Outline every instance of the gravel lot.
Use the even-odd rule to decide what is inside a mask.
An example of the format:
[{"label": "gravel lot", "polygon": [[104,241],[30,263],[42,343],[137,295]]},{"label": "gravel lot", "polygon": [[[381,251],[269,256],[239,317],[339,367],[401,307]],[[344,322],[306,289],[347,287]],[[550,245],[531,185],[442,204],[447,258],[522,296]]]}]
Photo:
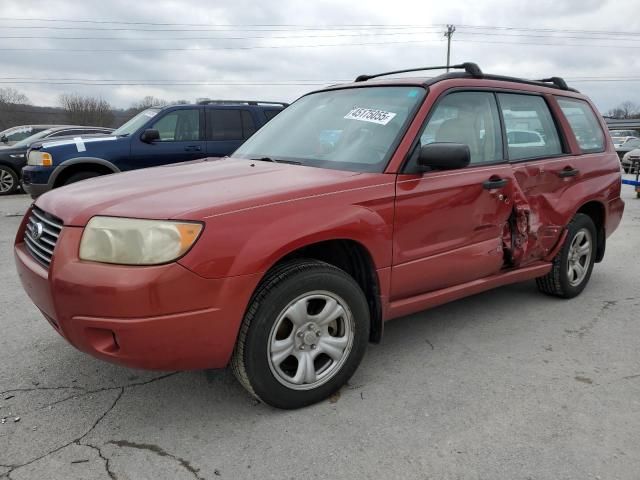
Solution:
[{"label": "gravel lot", "polygon": [[638,479],[640,475],[640,204],[630,186],[623,189],[627,207],[621,228],[610,238],[604,263],[597,265],[590,284],[581,297],[568,302],[539,295],[533,281],[503,288],[389,323],[382,344],[370,348],[358,372],[341,392],[326,402],[299,411],[278,411],[252,401],[227,371],[169,373],[135,371],[103,363],[75,350],[57,335],[23,293],[13,266],[12,245],[14,233],[30,200],[22,195],[0,198],[0,418],[7,418],[0,426],[0,478],[23,479],[295,479],[299,478],[488,479]]}]

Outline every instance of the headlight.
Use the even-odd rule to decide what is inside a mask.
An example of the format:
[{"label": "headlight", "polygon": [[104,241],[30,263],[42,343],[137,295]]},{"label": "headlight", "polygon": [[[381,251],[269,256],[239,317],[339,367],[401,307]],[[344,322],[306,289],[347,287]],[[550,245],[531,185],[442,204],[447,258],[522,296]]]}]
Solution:
[{"label": "headlight", "polygon": [[42,152],[37,150],[33,150],[28,153],[28,157],[27,162],[28,165],[39,166],[52,166],[52,157],[50,153],[46,152]]},{"label": "headlight", "polygon": [[147,220],[112,217],[106,217],[96,216],[91,219],[85,228],[80,245],[80,258],[84,260],[125,265],[153,265],[165,263],[175,260],[185,254],[196,241],[202,229],[202,223]]}]

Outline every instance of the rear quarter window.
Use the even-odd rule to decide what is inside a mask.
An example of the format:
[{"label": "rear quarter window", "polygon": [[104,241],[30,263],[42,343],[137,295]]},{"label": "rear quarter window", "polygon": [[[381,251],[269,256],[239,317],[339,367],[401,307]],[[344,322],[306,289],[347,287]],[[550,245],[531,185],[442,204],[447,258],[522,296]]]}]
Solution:
[{"label": "rear quarter window", "polygon": [[585,101],[577,99],[561,98],[557,98],[558,103],[566,118],[583,153],[594,153],[604,151],[605,145],[605,137],[598,120],[590,105]]}]

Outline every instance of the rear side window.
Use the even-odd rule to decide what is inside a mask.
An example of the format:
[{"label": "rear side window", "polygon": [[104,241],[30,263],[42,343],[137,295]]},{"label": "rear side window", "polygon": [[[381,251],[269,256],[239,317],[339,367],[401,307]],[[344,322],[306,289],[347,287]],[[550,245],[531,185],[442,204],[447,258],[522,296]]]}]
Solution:
[{"label": "rear side window", "polygon": [[476,164],[499,161],[503,159],[502,152],[502,140],[499,116],[494,95],[488,92],[457,92],[446,95],[437,105],[430,118],[420,139],[422,145],[441,142],[452,143],[460,143],[468,146],[471,154],[471,164]]},{"label": "rear side window", "polygon": [[255,133],[256,129],[255,123],[250,112],[246,110],[216,109],[209,109],[207,112],[207,128],[208,132],[207,139],[217,141],[242,140],[248,138]]},{"label": "rear side window", "polygon": [[585,153],[604,152],[604,134],[598,121],[592,109],[588,103],[582,100],[563,98],[558,98],[558,103],[567,119],[581,149]]},{"label": "rear side window", "polygon": [[538,96],[519,94],[505,94],[499,93],[498,98],[505,125],[508,148],[509,160],[515,160],[555,156],[563,153],[561,141],[551,113],[544,99]]}]

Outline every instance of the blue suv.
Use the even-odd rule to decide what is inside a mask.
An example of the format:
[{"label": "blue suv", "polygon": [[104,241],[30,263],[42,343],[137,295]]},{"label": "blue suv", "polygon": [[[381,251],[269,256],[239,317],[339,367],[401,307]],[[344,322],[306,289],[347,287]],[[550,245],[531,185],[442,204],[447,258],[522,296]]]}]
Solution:
[{"label": "blue suv", "polygon": [[284,103],[251,101],[216,101],[208,100],[195,104],[150,108],[138,114],[108,136],[94,137],[77,137],[65,140],[40,142],[32,145],[27,156],[27,164],[22,170],[23,188],[34,198],[54,188],[97,176],[136,169],[194,160],[207,157],[221,157],[231,154],[250,136],[288,105]]}]

